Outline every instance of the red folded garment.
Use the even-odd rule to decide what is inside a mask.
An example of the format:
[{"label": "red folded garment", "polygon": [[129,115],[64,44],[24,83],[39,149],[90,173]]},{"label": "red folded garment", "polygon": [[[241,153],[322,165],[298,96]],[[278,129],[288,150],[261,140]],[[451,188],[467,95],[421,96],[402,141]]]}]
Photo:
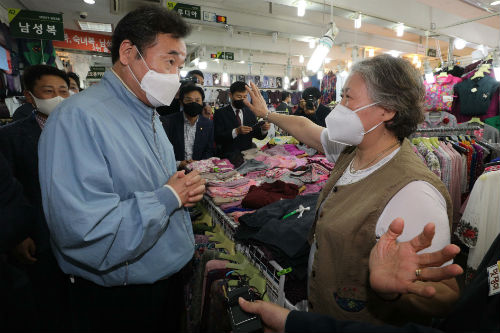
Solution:
[{"label": "red folded garment", "polygon": [[281,199],[293,199],[298,195],[299,191],[299,187],[294,184],[286,183],[280,180],[278,180],[272,183],[265,183],[259,186],[252,185],[249,190],[249,191],[245,197],[242,201],[242,207],[246,208],[257,209],[263,207]]}]

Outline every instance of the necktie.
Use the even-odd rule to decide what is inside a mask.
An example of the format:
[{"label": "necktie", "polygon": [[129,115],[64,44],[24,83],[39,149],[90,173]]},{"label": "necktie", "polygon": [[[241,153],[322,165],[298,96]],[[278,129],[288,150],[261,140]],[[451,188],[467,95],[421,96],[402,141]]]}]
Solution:
[{"label": "necktie", "polygon": [[238,126],[242,126],[242,124],[240,116],[241,111],[242,110],[238,109],[236,111],[236,116],[238,124]]}]

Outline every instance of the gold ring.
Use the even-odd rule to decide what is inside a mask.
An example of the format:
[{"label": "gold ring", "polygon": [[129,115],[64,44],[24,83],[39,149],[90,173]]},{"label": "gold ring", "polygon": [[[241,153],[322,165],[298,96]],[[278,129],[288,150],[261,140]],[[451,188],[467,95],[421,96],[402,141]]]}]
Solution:
[{"label": "gold ring", "polygon": [[422,271],[420,268],[415,270],[415,274],[418,280],[420,280],[421,275]]}]

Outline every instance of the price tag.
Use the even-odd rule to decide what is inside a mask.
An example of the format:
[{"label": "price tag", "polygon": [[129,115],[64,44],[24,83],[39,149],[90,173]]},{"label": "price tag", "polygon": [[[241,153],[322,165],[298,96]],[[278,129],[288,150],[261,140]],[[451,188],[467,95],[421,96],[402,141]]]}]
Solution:
[{"label": "price tag", "polygon": [[280,276],[290,273],[292,270],[292,268],[290,267],[287,268],[282,270],[277,273],[278,276]]},{"label": "price tag", "polygon": [[453,100],[453,96],[449,95],[444,95],[443,98],[443,102],[447,103],[448,102],[452,102]]},{"label": "price tag", "polygon": [[500,293],[500,282],[499,265],[500,261],[498,263],[487,268],[488,273],[489,291],[489,296],[492,296],[497,294]]}]

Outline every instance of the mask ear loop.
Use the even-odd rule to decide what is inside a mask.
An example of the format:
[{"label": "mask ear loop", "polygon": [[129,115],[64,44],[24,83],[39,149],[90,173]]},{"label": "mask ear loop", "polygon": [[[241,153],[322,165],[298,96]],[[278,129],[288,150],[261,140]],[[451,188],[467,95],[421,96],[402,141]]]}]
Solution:
[{"label": "mask ear loop", "polygon": [[[136,45],[133,46],[136,48],[137,52],[140,56],[143,62],[148,70],[149,71],[151,70],[145,61],[141,53],[138,49]],[[130,67],[130,65],[127,65],[128,68],[134,78],[138,84],[142,88],[141,84],[133,72]]]}]

